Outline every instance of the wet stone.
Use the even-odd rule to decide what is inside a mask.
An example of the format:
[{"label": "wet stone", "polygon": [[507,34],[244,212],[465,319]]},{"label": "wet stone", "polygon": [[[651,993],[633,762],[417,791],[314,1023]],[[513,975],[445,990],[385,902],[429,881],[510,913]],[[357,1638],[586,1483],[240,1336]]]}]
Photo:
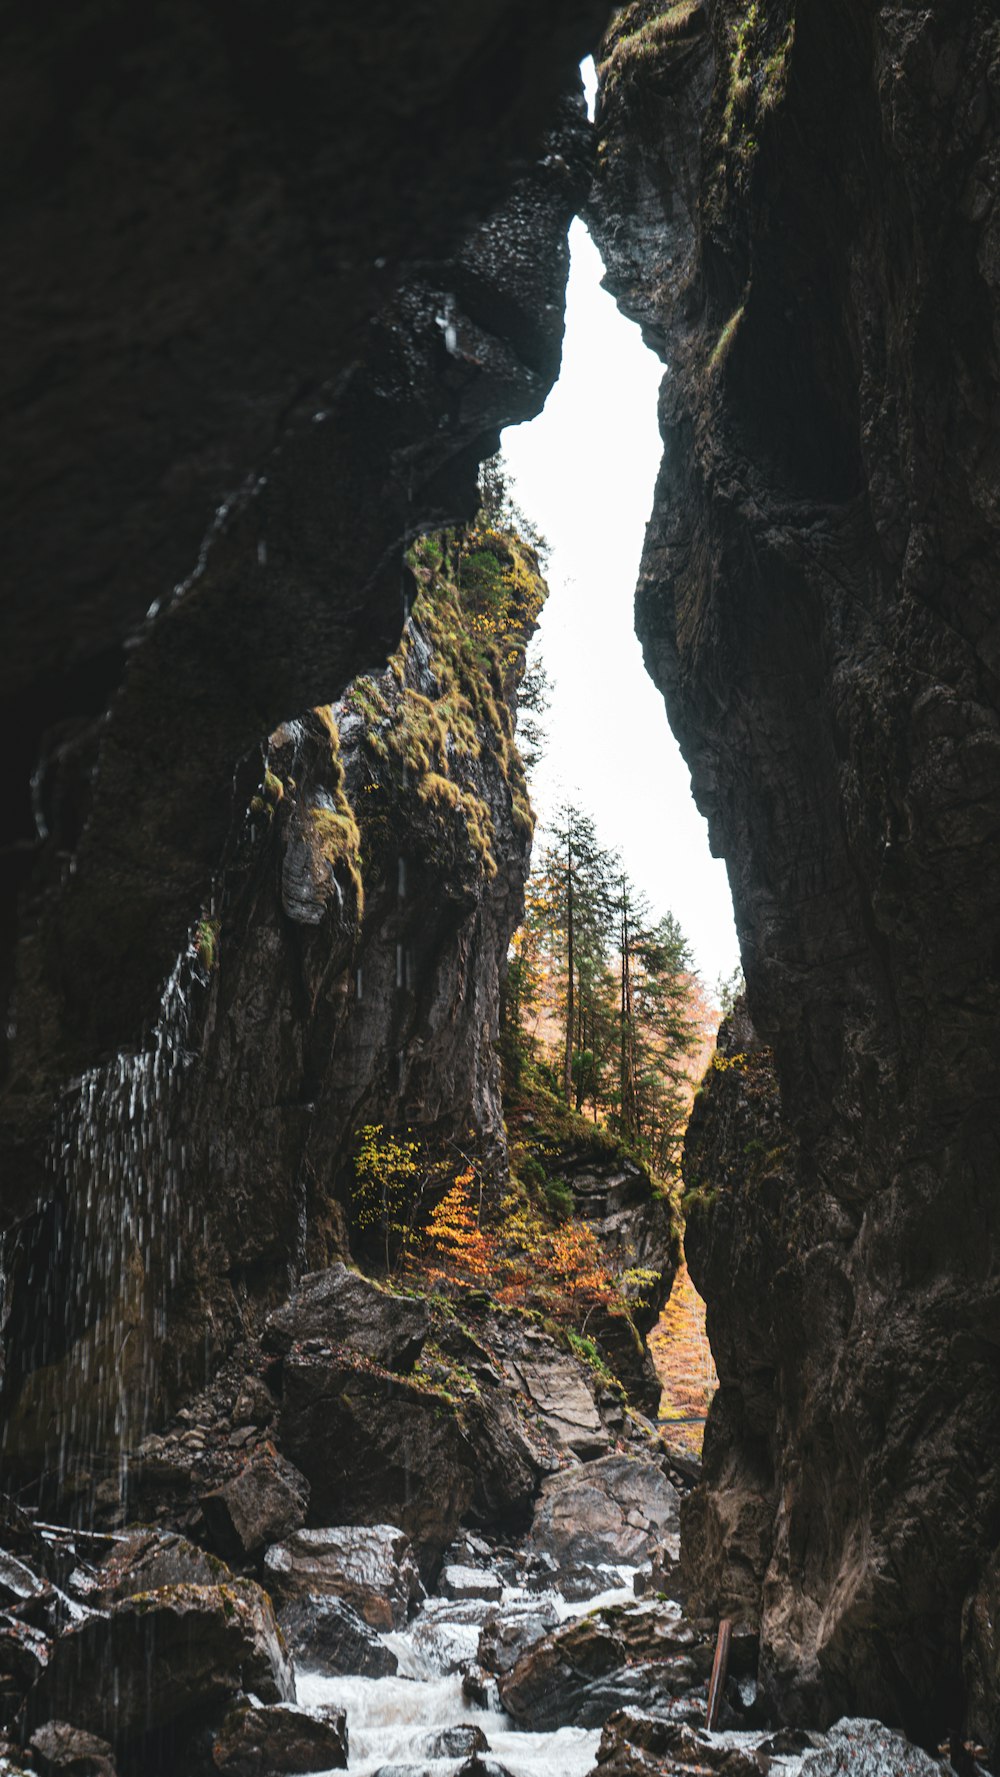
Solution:
[{"label": "wet stone", "polygon": [[310,1493],[308,1482],[290,1462],[269,1449],[254,1454],[239,1473],[220,1487],[202,1496],[201,1505],[211,1539],[222,1552],[233,1559],[252,1554],[298,1530],[305,1521]]},{"label": "wet stone", "polygon": [[414,1757],[428,1760],[459,1759],[490,1750],[486,1735],[480,1727],[474,1724],[462,1723],[420,1736],[413,1746]]},{"label": "wet stone", "polygon": [[499,1576],[491,1571],[480,1567],[453,1564],[444,1567],[438,1583],[438,1589],[443,1597],[456,1600],[470,1598],[490,1600],[499,1600],[503,1591],[503,1583]]},{"label": "wet stone", "polygon": [[284,1602],[308,1595],[337,1595],[353,1607],[371,1628],[382,1631],[405,1626],[423,1591],[407,1536],[393,1525],[382,1525],[300,1529],[291,1537],[267,1550],[265,1560],[266,1582]]},{"label": "wet stone", "polygon": [[294,1701],[294,1674],[266,1592],[249,1580],[231,1580],[222,1585],[175,1584],[128,1597],[113,1605],[106,1616],[92,1616],[58,1638],[48,1667],[31,1695],[31,1719],[38,1726],[51,1719],[68,1720],[134,1756],[143,1748],[156,1747],[159,1756],[169,1760],[174,1742],[191,1725],[247,1687],[264,1702]]},{"label": "wet stone", "polygon": [[50,1721],[35,1731],[30,1740],[30,1750],[43,1773],[66,1773],[68,1777],[115,1777],[116,1767],[111,1745],[101,1738],[62,1721]]},{"label": "wet stone", "polygon": [[287,1773],[311,1773],[346,1768],[348,1761],[348,1735],[345,1713],[326,1710],[321,1718],[287,1704],[265,1706],[245,1702],[229,1712],[212,1749],[215,1768],[229,1777],[274,1777]]},{"label": "wet stone", "polygon": [[386,1646],[379,1636],[345,1600],[335,1596],[305,1594],[279,1611],[279,1624],[297,1660],[310,1669],[331,1676],[357,1675],[372,1678],[393,1676],[399,1667],[396,1655]]}]

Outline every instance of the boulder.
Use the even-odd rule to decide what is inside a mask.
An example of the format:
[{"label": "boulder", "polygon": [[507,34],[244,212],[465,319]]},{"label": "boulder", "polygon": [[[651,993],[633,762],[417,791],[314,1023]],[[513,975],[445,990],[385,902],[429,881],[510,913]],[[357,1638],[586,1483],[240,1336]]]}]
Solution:
[{"label": "boulder", "polygon": [[521,1727],[546,1732],[567,1724],[591,1728],[601,1726],[610,1714],[628,1704],[640,1708],[669,1709],[680,1695],[701,1687],[711,1667],[713,1645],[667,1606],[639,1604],[600,1611],[567,1623],[532,1646],[498,1679],[501,1703]]},{"label": "boulder", "polygon": [[430,1331],[430,1313],[425,1301],[392,1293],[339,1262],[328,1270],[309,1274],[302,1279],[290,1302],[270,1316],[261,1341],[267,1355],[284,1357],[297,1345],[315,1341],[326,1346],[343,1346],[394,1372],[410,1372]]},{"label": "boulder", "polygon": [[899,1734],[876,1721],[854,1718],[843,1718],[828,1730],[826,1746],[807,1754],[802,1760],[801,1777],[942,1777],[942,1772],[950,1770]]},{"label": "boulder", "polygon": [[424,1594],[408,1537],[392,1524],[377,1524],[298,1530],[291,1538],[268,1549],[265,1558],[266,1580],[283,1604],[310,1596],[337,1596],[355,1609],[369,1627],[379,1631],[405,1627],[412,1610]]},{"label": "boulder", "polygon": [[637,1565],[646,1561],[679,1526],[679,1495],[658,1462],[639,1457],[612,1455],[578,1468],[564,1470],[544,1481],[531,1528],[530,1546],[534,1552],[548,1555],[556,1563],[556,1583],[566,1590],[574,1576],[593,1591],[595,1571],[607,1566]]},{"label": "boulder", "polygon": [[216,1768],[228,1777],[272,1777],[285,1773],[311,1773],[346,1768],[348,1761],[348,1738],[345,1712],[328,1710],[322,1718],[288,1704],[262,1705],[243,1702],[229,1712],[213,1745],[212,1756]]},{"label": "boulder", "polygon": [[490,1752],[487,1736],[477,1724],[461,1723],[417,1737],[411,1748],[415,1759],[439,1760],[464,1758],[480,1752]]},{"label": "boulder", "polygon": [[281,1446],[306,1476],[312,1489],[310,1514],[314,1522],[399,1523],[411,1538],[423,1577],[431,1580],[477,1490],[477,1457],[457,1406],[441,1391],[415,1380],[387,1377],[339,1358],[296,1353],[285,1359]]},{"label": "boulder", "polygon": [[117,1752],[136,1757],[144,1747],[150,1750],[150,1764],[169,1759],[186,1730],[205,1714],[247,1688],[265,1702],[294,1701],[294,1674],[266,1592],[249,1580],[213,1585],[177,1584],[127,1597],[112,1605],[107,1615],[92,1615],[62,1635],[54,1645],[51,1659],[31,1697],[30,1714],[36,1724],[62,1719],[111,1741]]},{"label": "boulder", "polygon": [[44,1724],[33,1733],[30,1740],[30,1749],[43,1773],[67,1773],[69,1777],[115,1777],[116,1768],[112,1747],[107,1741],[64,1722],[52,1721]]},{"label": "boulder", "polygon": [[233,1577],[224,1562],[176,1533],[143,1528],[128,1533],[116,1541],[103,1566],[96,1571],[87,1602],[105,1609],[132,1596],[178,1586],[210,1587],[230,1581]]},{"label": "boulder", "polygon": [[528,1606],[491,1612],[480,1633],[477,1656],[478,1664],[498,1676],[510,1672],[524,1653],[551,1632],[558,1624],[558,1614],[551,1600],[533,1601]]},{"label": "boulder", "polygon": [[306,1593],[279,1610],[279,1625],[298,1663],[305,1668],[331,1676],[357,1675],[372,1678],[393,1676],[398,1668],[398,1659],[356,1610],[341,1597]]},{"label": "boulder", "polygon": [[455,1600],[473,1598],[499,1601],[503,1591],[503,1583],[500,1576],[488,1569],[457,1564],[444,1566],[438,1582],[438,1590],[441,1596]]},{"label": "boulder", "polygon": [[201,1505],[210,1537],[224,1554],[234,1559],[251,1555],[269,1543],[279,1542],[305,1523],[309,1501],[309,1483],[292,1464],[266,1446],[256,1452],[237,1475],[201,1498]]}]

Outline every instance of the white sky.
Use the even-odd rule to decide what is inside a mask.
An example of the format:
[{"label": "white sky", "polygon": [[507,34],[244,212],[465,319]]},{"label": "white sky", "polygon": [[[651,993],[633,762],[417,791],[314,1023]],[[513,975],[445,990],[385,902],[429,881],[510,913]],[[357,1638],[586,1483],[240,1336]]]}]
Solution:
[{"label": "white sky", "polygon": [[571,797],[592,814],[603,842],[618,849],[630,874],[660,913],[670,910],[679,918],[706,986],[733,972],[739,957],[725,866],[709,854],[706,826],[691,797],[689,773],[668,725],[662,699],[646,673],[633,627],[633,595],[661,447],[655,412],[661,365],[600,285],[602,262],[581,221],[570,228],[571,264],[561,376],[538,419],[506,430],[501,445],[517,501],[550,542],[549,595],[536,642],[553,682],[547,754],[535,771],[531,792],[542,824],[561,799]]}]

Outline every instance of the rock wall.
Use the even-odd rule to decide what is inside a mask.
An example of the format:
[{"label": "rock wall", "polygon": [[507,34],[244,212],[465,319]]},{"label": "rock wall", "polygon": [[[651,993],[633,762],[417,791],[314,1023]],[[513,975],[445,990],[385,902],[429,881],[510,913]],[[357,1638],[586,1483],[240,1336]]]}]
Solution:
[{"label": "rock wall", "polygon": [[93,1071],[64,1102],[60,1162],[48,1201],[4,1240],[6,1470],[61,1497],[124,1485],[116,1467],[147,1431],[192,1392],[305,1268],[324,1268],[362,1240],[351,1206],[358,1130],[374,1125],[418,1143],[431,1164],[474,1154],[486,1184],[506,1174],[506,1150],[497,1050],[500,980],[510,938],[521,914],[532,823],[513,721],[525,647],[546,592],[534,553],[510,534],[476,533],[479,562],[489,544],[504,590],[504,655],[480,626],[476,592],[457,587],[473,547],[426,538],[412,550],[405,573],[416,600],[390,667],[351,686],[343,700],[282,725],[259,753],[252,793],[234,791],[230,845],[210,905],[195,925],[149,1048]]},{"label": "rock wall", "polygon": [[591,149],[575,65],[598,29],[603,9],[492,3],[468,20],[443,0],[412,21],[385,14],[318,20],[298,6],[282,21],[229,21],[199,5],[137,24],[110,0],[79,43],[74,22],[59,18],[50,35],[15,28],[7,64],[19,102],[9,165],[20,172],[10,335],[21,347],[10,599],[4,601],[4,711],[10,727],[3,858],[5,1003],[0,1158],[6,1223],[43,1198],[53,1103],[65,1080],[140,1042],[155,1020],[158,997],[219,868],[229,829],[233,771],[275,725],[339,695],[356,674],[382,666],[401,632],[400,554],[419,529],[473,514],[476,464],[495,447],[499,427],[538,411],[559,368],[567,224],[585,189]]},{"label": "rock wall", "polygon": [[637,592],[638,627],[718,853],[729,865],[754,1024],[773,1054],[783,1116],[794,1135],[790,1251],[780,1245],[785,1221],[720,1127],[709,1143],[728,1156],[693,1248],[726,1381],[710,1426],[701,1522],[731,1516],[733,1477],[747,1500],[747,1522],[715,1566],[714,1602],[760,1611],[767,1682],[789,1716],[834,1715],[844,1702],[934,1734],[963,1714],[976,1733],[995,1740],[1000,1686],[987,1622],[1000,1515],[1000,1418],[994,1381],[1000,1304],[996,1261],[1000,920],[991,887],[1000,864],[1000,707],[994,589],[1000,552],[996,418],[998,397],[1000,33],[993,6],[761,0],[639,4],[623,12],[603,49],[598,181],[592,211],[614,293],[669,363],[660,405],[665,451]]}]

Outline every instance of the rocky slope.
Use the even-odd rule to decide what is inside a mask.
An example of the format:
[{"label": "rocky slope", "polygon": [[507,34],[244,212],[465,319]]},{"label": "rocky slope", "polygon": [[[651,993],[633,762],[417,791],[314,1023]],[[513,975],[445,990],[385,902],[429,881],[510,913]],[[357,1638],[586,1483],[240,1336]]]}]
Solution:
[{"label": "rocky slope", "polygon": [[[728,1143],[774,1145],[726,1074],[714,1081],[692,1150],[702,1198],[695,1252],[707,1290],[724,1385],[710,1427],[701,1526],[726,1523],[733,1480],[747,1505],[728,1553],[719,1541],[714,1600],[760,1614],[767,1681],[791,1717],[832,1716],[847,1702],[933,1734],[958,1718],[995,1743],[1000,1693],[992,1619],[1000,1512],[1000,1423],[994,1379],[1000,1299],[996,1267],[1000,924],[992,884],[1000,864],[1000,704],[994,599],[1000,541],[997,483],[1000,32],[993,5],[800,2],[637,4],[626,6],[603,50],[598,182],[591,211],[615,294],[669,363],[660,409],[666,448],[637,591],[637,624],[718,853],[728,861],[755,1027],[772,1052],[791,1158],[773,1178]],[[719,1176],[700,1178],[706,1148]]]}]

